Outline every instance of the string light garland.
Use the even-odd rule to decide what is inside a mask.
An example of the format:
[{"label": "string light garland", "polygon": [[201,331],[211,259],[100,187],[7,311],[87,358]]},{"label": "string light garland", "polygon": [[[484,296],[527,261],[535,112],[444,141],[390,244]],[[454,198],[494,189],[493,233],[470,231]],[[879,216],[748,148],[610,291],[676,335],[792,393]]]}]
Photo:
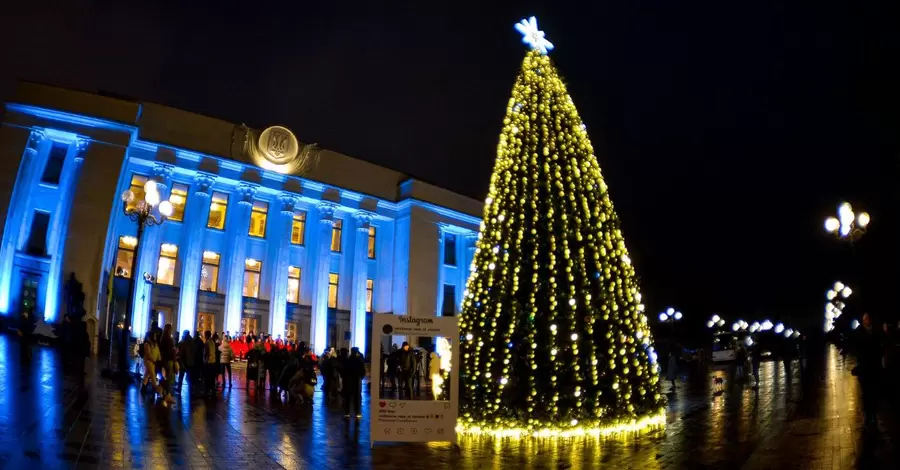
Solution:
[{"label": "string light garland", "polygon": [[544,48],[535,45],[526,55],[509,100],[479,234],[460,316],[461,364],[459,433],[501,436],[550,436],[607,435],[663,427],[665,402],[660,393],[656,355],[635,272],[593,148],[573,102]]}]

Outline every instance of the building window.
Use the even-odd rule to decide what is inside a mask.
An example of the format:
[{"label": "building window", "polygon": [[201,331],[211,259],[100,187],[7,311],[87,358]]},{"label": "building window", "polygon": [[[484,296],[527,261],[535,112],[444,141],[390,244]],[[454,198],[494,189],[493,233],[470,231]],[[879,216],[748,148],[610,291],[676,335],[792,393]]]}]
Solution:
[{"label": "building window", "polygon": [[366,312],[373,312],[373,299],[374,281],[371,279],[367,279],[366,284]]},{"label": "building window", "polygon": [[335,273],[329,273],[328,300],[328,308],[337,308],[338,287],[339,281],[339,275]]},{"label": "building window", "polygon": [[255,237],[264,238],[266,230],[266,223],[268,204],[262,201],[255,200],[253,204],[249,230],[249,235]]},{"label": "building window", "polygon": [[299,298],[300,282],[301,272],[300,268],[293,266],[288,266],[288,279],[287,302],[292,303],[299,303]]},{"label": "building window", "polygon": [[298,336],[297,335],[297,323],[286,322],[285,325],[285,338],[289,341],[297,341]]},{"label": "building window", "polygon": [[127,203],[126,208],[129,209],[135,209],[137,202],[144,200],[145,195],[144,186],[147,181],[147,177],[139,174],[133,174],[132,177],[129,189],[132,193],[134,197],[133,197],[131,202]]},{"label": "building window", "polygon": [[208,220],[208,228],[224,230],[227,210],[228,200],[227,194],[219,192],[213,192],[210,205],[210,210]]},{"label": "building window", "polygon": [[184,213],[188,191],[188,186],[180,183],[175,183],[173,185],[169,199],[173,208],[171,216],[168,217],[169,220],[178,221],[183,221]]},{"label": "building window", "polygon": [[370,224],[368,232],[368,259],[375,259],[376,234],[376,228]]},{"label": "building window", "polygon": [[456,304],[455,295],[455,285],[449,284],[445,284],[443,290],[443,294],[441,314],[443,316],[454,316],[456,312],[455,308]]},{"label": "building window", "polygon": [[127,278],[131,278],[133,267],[135,252],[138,240],[134,237],[130,236],[121,236],[119,240],[116,258],[115,276]]},{"label": "building window", "polygon": [[261,267],[261,262],[251,258],[246,260],[245,265],[243,291],[243,296],[247,297],[258,298]]},{"label": "building window", "polygon": [[331,252],[341,252],[342,221],[341,219],[335,219],[333,224],[331,242]]},{"label": "building window", "polygon": [[69,146],[65,144],[57,142],[53,142],[51,147],[41,180],[41,182],[54,185],[59,185],[61,174],[64,166],[65,158],[69,148]]},{"label": "building window", "polygon": [[294,213],[292,226],[291,243],[297,245],[305,245],[305,229],[307,213],[304,211],[298,211]]},{"label": "building window", "polygon": [[457,266],[456,257],[456,239],[455,235],[451,234],[446,234],[444,238],[444,264],[448,266]]},{"label": "building window", "polygon": [[27,243],[25,248],[25,252],[31,255],[43,257],[47,257],[47,235],[50,219],[50,214],[42,211],[35,211],[31,222],[31,226]]},{"label": "building window", "polygon": [[217,285],[220,260],[220,254],[209,251],[203,251],[201,270],[200,291],[217,292]]},{"label": "building window", "polygon": [[165,243],[161,245],[157,273],[157,283],[159,284],[174,285],[174,281],[176,264],[178,249],[177,245]]}]

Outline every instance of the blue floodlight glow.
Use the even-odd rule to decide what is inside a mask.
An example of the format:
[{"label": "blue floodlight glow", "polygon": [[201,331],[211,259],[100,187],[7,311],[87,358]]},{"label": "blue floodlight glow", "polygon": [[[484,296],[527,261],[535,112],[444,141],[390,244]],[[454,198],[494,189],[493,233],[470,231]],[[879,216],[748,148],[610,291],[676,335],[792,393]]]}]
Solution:
[{"label": "blue floodlight glow", "polygon": [[537,19],[533,16],[527,19],[523,19],[518,23],[514,25],[516,30],[523,35],[522,41],[533,49],[538,50],[545,55],[555,47],[552,43],[545,39],[545,32],[538,30]]}]

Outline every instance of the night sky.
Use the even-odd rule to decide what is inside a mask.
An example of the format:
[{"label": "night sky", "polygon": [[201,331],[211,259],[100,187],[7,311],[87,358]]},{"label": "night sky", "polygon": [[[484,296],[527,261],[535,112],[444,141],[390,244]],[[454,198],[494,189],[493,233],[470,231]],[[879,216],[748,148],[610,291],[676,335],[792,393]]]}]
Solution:
[{"label": "night sky", "polygon": [[[672,304],[699,326],[714,312],[750,320],[768,317],[821,324],[825,291],[835,279],[848,280],[860,295],[847,310],[866,308],[879,316],[896,317],[900,312],[895,294],[900,278],[900,186],[900,70],[900,40],[897,2],[659,1],[534,2],[520,2],[508,7],[488,6],[491,2],[409,2],[367,2],[363,8],[348,2],[302,2],[305,6],[262,6],[262,2],[211,2],[199,8],[174,4],[140,11],[126,2],[97,1],[63,7],[38,1],[16,2],[0,24],[0,73],[5,89],[17,78],[152,101],[256,127],[284,124],[303,140],[386,166],[479,199],[485,196],[504,110],[525,49],[512,24],[532,13],[557,49],[551,53],[586,124],[624,228],[651,315]],[[872,213],[873,222],[853,257],[849,247],[826,236],[822,222],[843,198]]]}]

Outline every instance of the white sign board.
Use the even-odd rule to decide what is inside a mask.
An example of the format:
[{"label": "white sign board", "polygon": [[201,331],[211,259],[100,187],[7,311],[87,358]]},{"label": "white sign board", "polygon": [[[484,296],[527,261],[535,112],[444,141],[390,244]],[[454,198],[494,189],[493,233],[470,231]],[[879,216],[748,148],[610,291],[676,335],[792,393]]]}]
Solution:
[{"label": "white sign board", "polygon": [[[456,441],[456,425],[458,413],[458,392],[459,336],[458,323],[456,317],[423,317],[382,314],[373,316],[370,409],[372,442],[401,442]],[[433,352],[415,347],[419,337],[432,337]],[[401,363],[408,365],[409,354],[413,354],[417,361],[417,373],[403,372]],[[405,340],[410,342],[409,352],[404,354],[402,344]],[[379,346],[386,343],[383,357]],[[398,345],[398,350],[393,350],[394,343]]]}]

